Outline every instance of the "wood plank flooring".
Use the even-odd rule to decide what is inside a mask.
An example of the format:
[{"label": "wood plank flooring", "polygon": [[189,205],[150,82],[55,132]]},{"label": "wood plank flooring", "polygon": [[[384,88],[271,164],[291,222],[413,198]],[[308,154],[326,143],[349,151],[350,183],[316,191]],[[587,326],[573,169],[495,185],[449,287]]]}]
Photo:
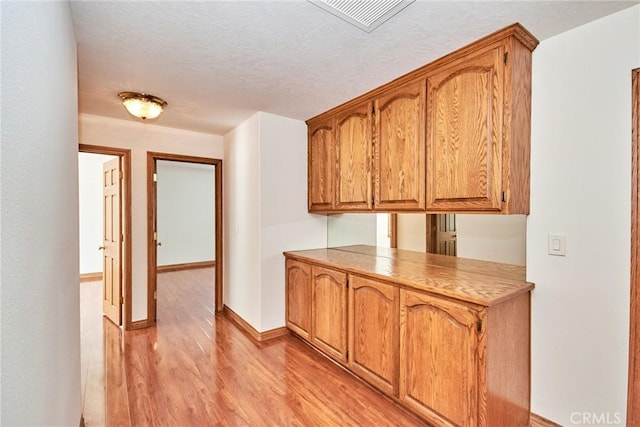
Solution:
[{"label": "wood plank flooring", "polygon": [[82,373],[84,392],[83,410],[86,426],[397,426],[416,426],[425,424],[405,410],[314,351],[296,337],[286,336],[258,344],[226,318],[213,312],[213,268],[207,268],[158,274],[158,321],[156,327],[123,333],[101,315],[101,283],[81,283],[82,317]]}]

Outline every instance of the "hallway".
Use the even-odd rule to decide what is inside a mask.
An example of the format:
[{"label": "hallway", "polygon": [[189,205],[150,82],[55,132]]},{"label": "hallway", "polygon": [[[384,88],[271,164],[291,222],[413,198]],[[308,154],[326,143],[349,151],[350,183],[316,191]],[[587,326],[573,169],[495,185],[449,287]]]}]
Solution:
[{"label": "hallway", "polygon": [[213,313],[213,268],[158,274],[158,320],[157,327],[127,332],[122,342],[119,329],[100,315],[100,297],[101,287],[99,282],[81,284],[83,409],[86,426],[246,426],[305,426],[424,425],[419,420],[311,349],[294,336],[287,336],[259,344],[240,331],[228,318]]}]

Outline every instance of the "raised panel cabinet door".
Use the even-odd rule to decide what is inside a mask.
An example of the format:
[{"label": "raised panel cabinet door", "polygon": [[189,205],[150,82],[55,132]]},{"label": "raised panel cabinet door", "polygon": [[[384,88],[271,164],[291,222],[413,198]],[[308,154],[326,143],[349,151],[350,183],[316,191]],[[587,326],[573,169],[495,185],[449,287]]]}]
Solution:
[{"label": "raised panel cabinet door", "polygon": [[302,337],[308,340],[310,339],[311,321],[311,305],[312,301],[311,282],[311,265],[290,259],[286,259],[286,317],[287,327]]},{"label": "raised panel cabinet door", "polygon": [[366,102],[338,115],[336,127],[336,146],[337,162],[336,185],[336,209],[344,211],[353,210],[372,210],[371,169],[372,125],[372,102]]},{"label": "raised panel cabinet door", "polygon": [[416,210],[425,210],[425,119],[426,115],[425,98],[426,88],[424,78],[417,81],[404,85],[385,94],[375,100],[375,120],[374,191],[375,209]]},{"label": "raised panel cabinet door", "polygon": [[478,347],[477,324],[478,314],[467,306],[443,299],[408,291],[400,291],[400,375],[399,398],[408,406],[436,425],[479,426],[478,413]]},{"label": "raised panel cabinet door", "polygon": [[313,266],[312,273],[312,343],[331,357],[342,362],[346,361],[347,339],[347,311],[346,274],[338,271],[321,267]]},{"label": "raised panel cabinet door", "polygon": [[327,211],[333,209],[334,191],[335,160],[334,141],[334,120],[331,118],[313,125],[309,127],[308,138],[308,207],[309,211]]},{"label": "raised panel cabinet door", "polygon": [[399,287],[356,276],[350,276],[349,283],[349,352],[348,363],[352,371],[387,394],[397,396],[399,335],[398,327]]},{"label": "raised panel cabinet door", "polygon": [[504,81],[504,46],[500,46],[465,58],[427,77],[427,211],[497,211],[501,210],[502,194],[503,119]]}]

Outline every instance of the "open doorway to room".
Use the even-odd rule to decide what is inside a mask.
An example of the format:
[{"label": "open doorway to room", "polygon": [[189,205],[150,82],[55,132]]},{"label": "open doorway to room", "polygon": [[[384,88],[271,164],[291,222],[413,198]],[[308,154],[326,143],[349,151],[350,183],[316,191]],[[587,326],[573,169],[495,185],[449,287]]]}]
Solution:
[{"label": "open doorway to room", "polygon": [[460,257],[514,265],[526,266],[526,215],[494,215],[472,214],[430,214],[402,213],[400,214],[391,214],[392,246],[401,249]]},{"label": "open doorway to room", "polygon": [[[212,311],[222,311],[222,161],[215,159],[160,153],[148,153],[147,159],[148,235],[148,314],[149,324],[154,324],[159,315],[159,301],[162,296],[162,310],[160,316],[168,315],[172,302],[177,304],[182,293],[197,293],[211,304]],[[192,287],[195,283],[203,283],[204,287],[195,287],[191,290],[186,289],[187,284]],[[190,299],[194,295],[185,295]]]},{"label": "open doorway to room", "polygon": [[86,145],[80,144],[79,149],[78,168],[79,172],[80,264],[80,274],[81,282],[101,282],[102,306],[101,313],[117,326],[124,326],[126,330],[131,328],[131,207],[130,150]]},{"label": "open doorway to room", "polygon": [[108,416],[106,408],[114,407],[113,390],[104,387],[106,377],[113,379],[118,375],[122,377],[123,373],[112,369],[107,371],[105,354],[108,347],[120,347],[123,328],[131,330],[131,186],[130,173],[131,167],[130,150],[85,145],[81,144],[79,148],[78,163],[80,290],[81,369],[83,418],[88,425],[104,425]]},{"label": "open doorway to room", "polygon": [[440,254],[453,256],[457,256],[457,247],[456,214],[391,214],[391,239],[396,248],[423,252]]}]

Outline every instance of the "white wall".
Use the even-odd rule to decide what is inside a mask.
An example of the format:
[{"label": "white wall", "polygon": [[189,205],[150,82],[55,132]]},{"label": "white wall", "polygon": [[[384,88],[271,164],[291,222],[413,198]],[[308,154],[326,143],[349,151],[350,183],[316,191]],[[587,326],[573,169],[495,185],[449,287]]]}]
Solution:
[{"label": "white wall", "polygon": [[210,165],[158,160],[157,165],[157,216],[158,240],[163,244],[157,248],[157,262],[158,266],[215,260],[215,208],[214,204],[215,184],[214,166]]},{"label": "white wall", "polygon": [[102,168],[104,163],[115,158],[114,156],[86,153],[78,153],[79,208],[79,248],[80,274],[103,272],[102,252],[97,248],[103,244],[103,199]]},{"label": "white wall", "polygon": [[159,126],[140,122],[133,119],[121,120],[84,114],[80,114],[79,123],[79,137],[82,144],[131,149],[132,165],[132,258],[132,321],[147,319],[147,221],[146,172],[148,151],[189,155],[222,159],[224,152],[222,136]]},{"label": "white wall", "polygon": [[307,209],[307,127],[304,122],[266,113],[260,113],[260,170],[261,234],[262,308],[261,331],[285,326],[285,271],[283,251],[326,247],[327,239],[326,216],[308,214]]},{"label": "white wall", "polygon": [[376,246],[389,248],[391,244],[390,233],[390,214],[386,214],[376,214]]},{"label": "white wall", "polygon": [[341,214],[329,215],[327,218],[327,247],[336,247],[362,244],[375,246],[377,243],[377,214],[359,213],[353,214]]},{"label": "white wall", "polygon": [[426,214],[398,214],[397,221],[397,248],[407,250],[426,252]]},{"label": "white wall", "polygon": [[306,126],[303,122],[269,114],[258,112],[225,136],[224,200],[225,210],[224,221],[225,243],[224,278],[224,303],[260,332],[284,326],[284,288],[285,280],[283,251],[326,247],[326,217],[308,214],[306,208],[307,175]]},{"label": "white wall", "polygon": [[457,256],[462,257],[524,266],[526,262],[526,215],[465,215],[457,214],[456,218],[457,242]]},{"label": "white wall", "polygon": [[[640,66],[640,5],[628,9],[543,41],[533,55],[533,72],[531,183],[531,211],[527,226],[527,276],[535,285],[532,302],[532,411],[568,426],[582,419],[573,412],[607,413],[612,421],[617,413],[623,426],[626,410],[629,313],[631,138],[631,70]],[[567,257],[547,256],[547,236],[549,232],[567,232]]]},{"label": "white wall", "polygon": [[261,299],[260,288],[260,181],[260,139],[259,114],[254,115],[224,136],[224,149],[225,165],[223,169],[223,193],[225,213],[223,217],[224,255],[223,281],[224,287],[223,293],[224,303],[257,329],[260,325],[260,303]]},{"label": "white wall", "polygon": [[1,22],[2,42],[1,180],[0,207],[1,225],[0,297],[1,303],[1,369],[0,425],[54,425],[78,426],[81,414],[79,302],[77,140],[77,74],[76,45],[68,2],[2,2]]}]

